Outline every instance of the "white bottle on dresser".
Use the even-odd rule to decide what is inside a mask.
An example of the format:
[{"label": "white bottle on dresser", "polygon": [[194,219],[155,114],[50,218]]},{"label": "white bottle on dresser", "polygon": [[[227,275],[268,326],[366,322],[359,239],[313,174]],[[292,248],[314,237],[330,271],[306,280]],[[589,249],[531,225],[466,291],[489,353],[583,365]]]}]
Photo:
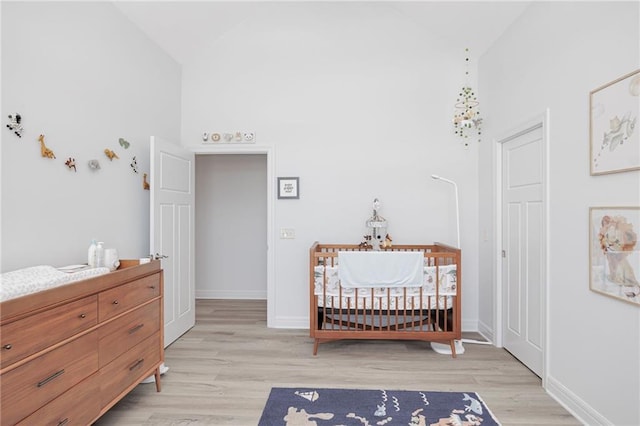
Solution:
[{"label": "white bottle on dresser", "polygon": [[104,267],[105,265],[104,250],[104,242],[98,242],[95,249],[95,256],[96,262],[95,267]]},{"label": "white bottle on dresser", "polygon": [[94,268],[92,267],[96,267],[96,249],[97,247],[95,239],[93,240],[92,240],[91,244],[88,250],[88,266]]}]

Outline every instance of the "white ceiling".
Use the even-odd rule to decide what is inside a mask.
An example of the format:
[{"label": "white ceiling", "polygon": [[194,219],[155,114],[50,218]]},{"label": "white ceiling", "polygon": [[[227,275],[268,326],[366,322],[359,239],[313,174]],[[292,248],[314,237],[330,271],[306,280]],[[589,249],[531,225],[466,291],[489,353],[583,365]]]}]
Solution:
[{"label": "white ceiling", "polygon": [[366,16],[390,14],[400,15],[413,22],[427,34],[455,46],[469,47],[476,56],[480,56],[507,28],[532,1],[332,1],[223,1],[200,1],[114,1],[115,6],[178,62],[183,64],[202,52],[210,42],[246,20],[268,20],[294,8],[305,8],[322,7],[325,12],[327,8],[335,8],[334,13],[339,13],[341,18],[361,19]]}]

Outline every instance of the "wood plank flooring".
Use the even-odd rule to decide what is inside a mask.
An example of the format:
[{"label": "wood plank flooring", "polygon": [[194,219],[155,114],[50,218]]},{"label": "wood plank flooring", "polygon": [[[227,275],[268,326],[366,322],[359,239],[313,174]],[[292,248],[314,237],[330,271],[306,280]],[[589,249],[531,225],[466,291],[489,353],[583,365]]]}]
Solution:
[{"label": "wood plank flooring", "polygon": [[[465,344],[465,353],[456,359],[433,352],[428,343],[399,341],[343,341],[321,344],[317,356],[312,355],[313,343],[306,330],[270,329],[266,327],[266,301],[244,300],[198,300],[196,304],[196,326],[165,350],[165,363],[170,369],[162,378],[162,393],[156,393],[154,384],[141,384],[96,422],[95,426],[159,425],[207,425],[256,426],[271,387],[320,387],[477,392],[503,425],[576,425],[581,424],[541,389],[541,380],[504,350],[485,345]],[[474,335],[464,337],[479,338]]]}]

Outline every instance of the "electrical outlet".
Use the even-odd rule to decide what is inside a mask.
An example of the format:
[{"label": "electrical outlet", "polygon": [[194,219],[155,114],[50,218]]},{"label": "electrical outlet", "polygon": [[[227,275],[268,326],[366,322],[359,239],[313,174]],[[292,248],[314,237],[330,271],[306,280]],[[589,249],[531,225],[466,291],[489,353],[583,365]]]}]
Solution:
[{"label": "electrical outlet", "polygon": [[280,231],[280,238],[283,239],[295,239],[295,231],[294,229],[286,228],[281,228]]}]

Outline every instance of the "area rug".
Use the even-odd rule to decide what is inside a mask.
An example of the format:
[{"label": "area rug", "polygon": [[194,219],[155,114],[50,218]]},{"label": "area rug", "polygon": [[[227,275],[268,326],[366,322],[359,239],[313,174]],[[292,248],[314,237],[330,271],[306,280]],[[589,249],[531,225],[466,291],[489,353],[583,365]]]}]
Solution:
[{"label": "area rug", "polygon": [[313,388],[272,388],[258,426],[400,426],[454,425],[459,426],[487,426],[500,424],[492,414],[476,392],[439,392],[395,390],[331,389]]}]

